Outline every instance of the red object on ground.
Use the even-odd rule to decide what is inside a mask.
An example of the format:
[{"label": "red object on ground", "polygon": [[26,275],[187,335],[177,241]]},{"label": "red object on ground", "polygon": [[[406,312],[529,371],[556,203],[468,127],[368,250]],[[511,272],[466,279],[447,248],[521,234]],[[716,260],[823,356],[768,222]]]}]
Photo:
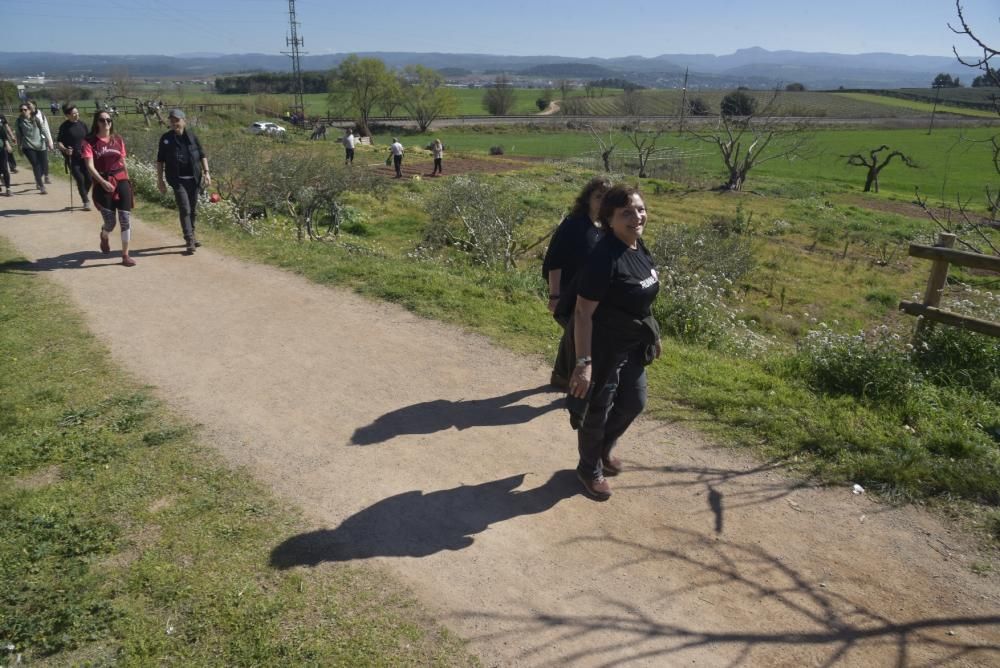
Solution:
[{"label": "red object on ground", "polygon": [[209,197],[209,201],[213,203],[218,203],[221,199],[220,195],[217,193],[211,193]]}]

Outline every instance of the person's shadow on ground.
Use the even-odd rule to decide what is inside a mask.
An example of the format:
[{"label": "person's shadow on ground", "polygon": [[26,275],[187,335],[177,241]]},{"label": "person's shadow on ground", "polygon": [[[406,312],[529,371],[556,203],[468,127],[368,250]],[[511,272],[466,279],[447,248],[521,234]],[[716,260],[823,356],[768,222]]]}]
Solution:
[{"label": "person's shadow on ground", "polygon": [[490,482],[427,493],[412,491],[386,498],[348,518],[337,528],[310,532],[290,537],[272,550],[270,561],[272,568],[283,569],[304,565],[314,566],[327,561],[346,561],[377,556],[420,557],[431,555],[443,550],[460,550],[473,544],[474,536],[493,524],[521,516],[544,512],[562,500],[580,493],[574,470],[557,471],[542,487],[521,492],[515,491],[524,481],[524,473]]},{"label": "person's shadow on ground", "polygon": [[[107,255],[95,250],[93,251],[78,251],[48,258],[39,258],[33,262],[26,260],[19,260],[0,263],[0,272],[7,273],[25,273],[45,272],[66,269],[84,269],[120,265],[121,261],[120,256],[111,254]],[[97,262],[104,259],[106,262]]]},{"label": "person's shadow on ground", "polygon": [[532,395],[550,391],[546,385],[535,388],[516,391],[502,396],[478,400],[436,400],[407,406],[382,415],[370,424],[356,429],[351,439],[352,445],[369,445],[387,441],[397,436],[409,434],[429,434],[455,427],[459,430],[475,427],[523,424],[561,406],[560,397],[543,406],[511,405]]}]

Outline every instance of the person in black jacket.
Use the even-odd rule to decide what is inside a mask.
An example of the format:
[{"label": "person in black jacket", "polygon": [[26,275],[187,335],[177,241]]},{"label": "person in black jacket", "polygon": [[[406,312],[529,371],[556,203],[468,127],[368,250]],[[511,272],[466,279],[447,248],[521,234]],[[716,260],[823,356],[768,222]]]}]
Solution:
[{"label": "person in black jacket", "polygon": [[574,352],[572,320],[572,310],[574,306],[575,278],[579,269],[600,237],[601,232],[597,219],[603,196],[611,187],[611,180],[606,176],[597,176],[590,180],[577,197],[571,211],[559,225],[553,235],[543,262],[542,271],[548,286],[548,308],[564,331],[559,346],[550,381],[551,385],[566,390],[569,377],[573,370]]},{"label": "person in black jacket", "polygon": [[184,111],[174,108],[169,113],[169,121],[172,129],[162,135],[159,142],[157,156],[157,177],[159,192],[165,193],[168,182],[173,190],[179,213],[180,223],[186,246],[187,253],[191,254],[201,245],[196,236],[196,211],[199,191],[212,185],[206,155],[198,139],[194,133],[186,129],[186,117]]},{"label": "person in black jacket", "polygon": [[82,157],[81,151],[83,142],[88,133],[88,128],[80,119],[79,109],[74,105],[68,103],[63,109],[66,119],[59,127],[55,144],[63,155],[70,173],[76,184],[81,197],[83,211],[90,211],[89,193],[91,188],[91,176]]},{"label": "person in black jacket", "polygon": [[603,198],[599,216],[607,231],[594,248],[580,272],[574,319],[577,362],[569,382],[569,395],[577,400],[585,400],[585,409],[577,432],[579,456],[577,474],[589,496],[601,500],[609,498],[612,492],[605,476],[617,475],[622,469],[622,462],[612,454],[618,440],[644,408],[646,401],[646,366],[661,354],[659,328],[650,310],[660,287],[652,259],[641,239],[647,220],[645,205],[638,190],[629,186],[615,186]]}]

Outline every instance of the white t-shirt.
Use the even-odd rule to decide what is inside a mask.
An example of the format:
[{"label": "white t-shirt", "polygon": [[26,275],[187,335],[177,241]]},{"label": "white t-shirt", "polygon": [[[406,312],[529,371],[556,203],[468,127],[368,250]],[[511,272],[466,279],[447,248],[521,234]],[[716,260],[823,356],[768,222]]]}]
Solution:
[{"label": "white t-shirt", "polygon": [[402,156],[404,152],[404,148],[403,148],[402,144],[397,141],[397,142],[392,143],[390,147],[393,156]]},{"label": "white t-shirt", "polygon": [[355,149],[355,138],[353,134],[354,133],[350,133],[344,138],[343,142],[346,148],[351,149]]}]

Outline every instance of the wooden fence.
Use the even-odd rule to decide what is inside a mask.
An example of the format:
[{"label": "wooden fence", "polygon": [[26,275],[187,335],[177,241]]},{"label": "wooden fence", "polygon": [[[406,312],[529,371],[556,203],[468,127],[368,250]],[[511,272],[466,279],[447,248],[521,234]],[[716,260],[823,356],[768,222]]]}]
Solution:
[{"label": "wooden fence", "polygon": [[941,233],[935,246],[911,244],[909,248],[909,255],[918,258],[932,260],[933,262],[923,302],[900,301],[899,310],[911,315],[920,316],[924,319],[918,323],[917,333],[930,321],[962,328],[995,337],[1000,337],[1000,323],[993,322],[953,313],[939,308],[943,291],[945,287],[950,265],[961,266],[1000,273],[1000,257],[957,250],[953,248],[956,238],[955,234]]}]

